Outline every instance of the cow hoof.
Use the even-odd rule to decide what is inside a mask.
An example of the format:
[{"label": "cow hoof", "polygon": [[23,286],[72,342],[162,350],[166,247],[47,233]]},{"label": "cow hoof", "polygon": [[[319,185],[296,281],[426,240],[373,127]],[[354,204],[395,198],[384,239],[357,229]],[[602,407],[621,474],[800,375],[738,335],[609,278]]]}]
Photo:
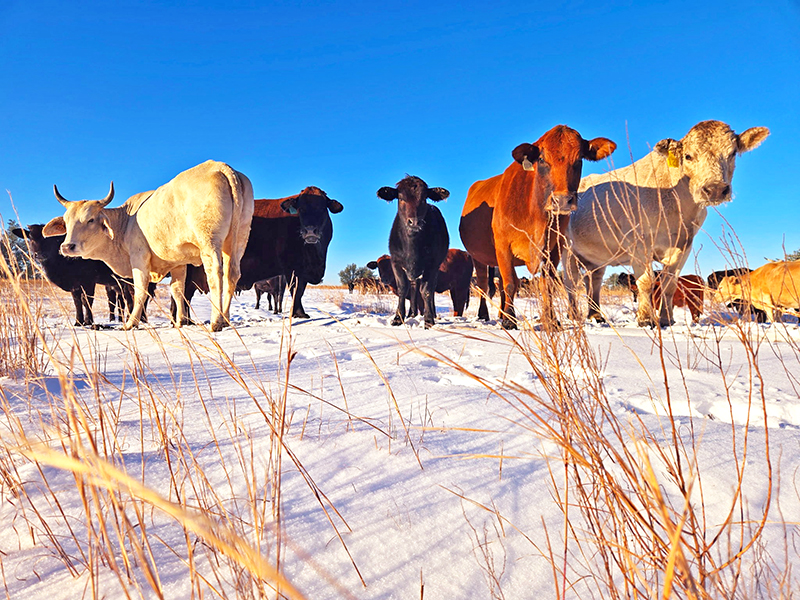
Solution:
[{"label": "cow hoof", "polygon": [[599,313],[597,312],[593,312],[587,315],[587,320],[593,320],[597,323],[606,323],[606,319]]},{"label": "cow hoof", "polygon": [[432,320],[431,322],[425,321],[424,324],[424,329],[429,329],[434,326],[435,323]]},{"label": "cow hoof", "polygon": [[311,317],[307,314],[308,313],[303,312],[297,312],[292,314],[293,318],[300,318],[307,319]]},{"label": "cow hoof", "polygon": [[402,324],[403,320],[399,315],[394,317],[391,323],[392,326],[398,326]]},{"label": "cow hoof", "polygon": [[517,325],[515,320],[504,318],[502,321],[502,328],[506,330],[515,330],[517,329]]}]

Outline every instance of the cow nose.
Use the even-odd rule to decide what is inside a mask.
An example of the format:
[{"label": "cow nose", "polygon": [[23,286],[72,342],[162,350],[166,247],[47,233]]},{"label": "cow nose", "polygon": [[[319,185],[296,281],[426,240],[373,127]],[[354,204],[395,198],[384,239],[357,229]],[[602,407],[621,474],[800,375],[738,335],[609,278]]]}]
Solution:
[{"label": "cow nose", "polygon": [[76,249],[76,243],[63,243],[61,246],[61,254],[66,256],[74,254]]},{"label": "cow nose", "polygon": [[557,214],[568,214],[575,211],[577,208],[577,194],[554,194],[556,193],[550,195],[550,201],[546,209]]},{"label": "cow nose", "polygon": [[301,236],[306,244],[316,244],[320,242],[321,236],[319,232],[314,228],[308,227],[301,232]]},{"label": "cow nose", "polygon": [[725,183],[713,183],[705,185],[702,189],[702,191],[705,197],[710,200],[722,200],[726,198],[730,195],[731,189],[730,185]]}]

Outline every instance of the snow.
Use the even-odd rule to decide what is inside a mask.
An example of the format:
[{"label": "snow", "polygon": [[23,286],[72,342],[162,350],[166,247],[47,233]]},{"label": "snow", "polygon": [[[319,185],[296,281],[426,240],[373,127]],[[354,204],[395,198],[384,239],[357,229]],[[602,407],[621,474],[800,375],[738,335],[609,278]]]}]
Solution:
[{"label": "snow", "polygon": [[[563,552],[563,511],[555,497],[563,487],[564,469],[556,442],[543,436],[543,423],[556,426],[540,402],[556,379],[543,367],[545,334],[532,324],[514,333],[477,321],[474,297],[465,318],[450,317],[449,296],[437,296],[437,326],[425,331],[419,317],[398,328],[390,326],[395,299],[309,287],[303,303],[311,319],[294,321],[254,308],[255,293],[245,291],[232,306],[233,327],[213,335],[201,327],[174,328],[153,308],[149,325],[135,331],[73,329],[65,316],[47,316],[48,339],[54,355],[37,381],[0,378],[5,443],[20,430],[58,450],[63,434],[76,426],[67,422],[70,393],[65,395],[58,376],[62,364],[102,456],[156,492],[241,533],[273,565],[277,556],[275,508],[280,495],[281,570],[305,598],[419,598],[424,585],[424,598],[556,598],[548,543],[557,557]],[[741,323],[731,315],[708,310],[699,324],[691,324],[683,309],[676,309],[677,325],[662,331],[637,328],[630,299],[608,306],[611,326],[586,325],[586,336],[611,412],[629,430],[643,424],[654,434],[656,447],[674,449],[669,416],[695,464],[688,467],[697,477],[691,500],[705,503],[709,537],[713,537],[732,508],[738,470],[744,470],[744,519],[757,523],[769,499],[769,515],[757,551],[782,569],[800,567],[797,550],[800,458],[800,327],[794,316],[779,324]],[[14,455],[15,470],[4,467],[0,516],[0,562],[8,597],[28,600],[91,597],[94,584],[103,598],[123,597],[122,580],[134,596],[154,597],[139,563],[131,569],[131,581],[88,557],[91,546],[83,502],[72,473]],[[214,558],[191,533],[197,571],[208,583],[189,576],[186,533],[173,519],[150,507],[131,518],[135,529],[146,527],[152,561],[166,598],[214,597],[211,586],[235,598],[236,570]],[[561,367],[580,380],[587,364],[566,340]],[[665,494],[673,494],[665,465],[647,451]],[[192,306],[198,318],[208,320],[211,305],[199,296]],[[581,580],[571,593],[584,598],[603,594]],[[755,549],[746,554],[744,573],[761,567]],[[533,318],[536,302],[520,299],[518,312]],[[270,433],[280,428],[282,414],[285,426],[281,441]],[[767,450],[774,475],[770,498]],[[572,581],[587,569],[575,563]],[[597,429],[609,426],[597,412]],[[111,536],[121,566],[119,540]],[[569,511],[578,529],[579,510]],[[54,550],[60,543],[68,560]],[[88,563],[97,571],[92,584]],[[106,504],[102,514],[117,514]]]}]

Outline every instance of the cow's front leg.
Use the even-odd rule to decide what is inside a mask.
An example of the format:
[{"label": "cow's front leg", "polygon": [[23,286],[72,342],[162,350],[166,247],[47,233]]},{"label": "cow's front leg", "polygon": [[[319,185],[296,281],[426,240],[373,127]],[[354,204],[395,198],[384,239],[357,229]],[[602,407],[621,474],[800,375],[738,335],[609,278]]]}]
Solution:
[{"label": "cow's front leg", "polygon": [[292,318],[302,318],[306,319],[311,317],[304,311],[302,304],[302,297],[308,283],[303,278],[295,278],[296,283],[295,284],[293,294],[293,303]]},{"label": "cow's front leg", "polygon": [[600,297],[605,268],[598,268],[587,273],[585,278],[588,298],[588,305],[587,320],[594,320],[598,323],[605,323],[606,321],[601,311]]},{"label": "cow's front leg", "polygon": [[405,321],[406,312],[405,311],[405,302],[408,297],[409,291],[411,287],[407,276],[403,270],[396,271],[395,272],[395,277],[397,285],[398,301],[398,305],[395,317],[392,321],[392,326],[397,326],[401,324]]},{"label": "cow's front leg", "polygon": [[123,329],[127,330],[132,329],[137,327],[140,321],[147,297],[150,278],[149,267],[146,271],[139,268],[133,268],[134,292],[134,297],[133,308]]},{"label": "cow's front leg", "polygon": [[502,327],[507,330],[513,329],[517,329],[517,322],[514,307],[514,298],[519,285],[519,280],[517,275],[513,266],[513,257],[509,248],[501,252],[499,248],[497,254],[500,274],[504,287],[505,297],[502,304],[501,319]]},{"label": "cow's front leg", "polygon": [[171,275],[170,290],[172,298],[172,302],[175,310],[173,316],[173,325],[178,328],[186,323],[188,315],[186,311],[185,294],[185,285],[187,269],[187,265],[182,265],[171,269]]},{"label": "cow's front leg", "polygon": [[677,275],[670,270],[665,268],[659,275],[659,279],[658,294],[655,294],[653,300],[659,318],[659,326],[664,327],[670,326],[674,324],[673,311],[673,302],[674,296],[677,286]]},{"label": "cow's front leg", "polygon": [[634,274],[638,291],[637,325],[641,327],[655,327],[659,324],[652,301],[654,279],[651,266],[647,268],[644,271],[638,270],[634,266]]},{"label": "cow's front leg", "polygon": [[435,305],[435,294],[438,277],[438,264],[436,269],[431,272],[426,274],[421,281],[421,293],[424,310],[424,328],[427,329],[434,325],[436,312]]}]

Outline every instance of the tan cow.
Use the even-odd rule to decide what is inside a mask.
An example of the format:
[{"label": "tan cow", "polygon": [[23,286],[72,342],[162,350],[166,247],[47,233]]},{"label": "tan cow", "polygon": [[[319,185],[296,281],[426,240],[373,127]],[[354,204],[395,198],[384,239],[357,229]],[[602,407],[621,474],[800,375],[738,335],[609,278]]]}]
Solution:
[{"label": "tan cow", "polygon": [[778,261],[769,263],[749,273],[725,277],[721,280],[715,295],[715,300],[722,303],[749,303],[755,308],[766,312],[769,321],[780,321],[782,312],[791,309],[800,310],[800,261]]},{"label": "tan cow", "polygon": [[[672,324],[672,300],[676,285],[676,278],[690,255],[693,239],[705,220],[708,208],[732,199],[731,183],[737,155],[754,149],[770,134],[766,127],[751,128],[737,135],[728,125],[719,121],[704,121],[696,125],[679,141],[668,138],[657,143],[653,151],[631,165],[608,173],[588,176],[581,180],[577,209],[570,219],[567,235],[571,256],[565,261],[571,312],[577,312],[577,288],[581,269],[585,269],[589,309],[588,317],[603,321],[598,303],[605,267],[631,265],[640,291],[637,319],[639,326]],[[658,316],[654,311],[652,301],[653,261],[663,264],[663,300]]]},{"label": "tan cow", "polygon": [[160,280],[171,273],[171,294],[179,307],[175,325],[179,327],[183,319],[183,301],[186,264],[203,265],[209,283],[212,308],[211,329],[217,332],[229,323],[230,304],[240,273],[240,261],[247,243],[254,206],[252,186],[248,178],[223,162],[208,161],[177,175],[173,180],[151,192],[134,195],[118,208],[105,208],[114,197],[113,181],[107,198],[97,201],[68,201],[54,188],[56,198],[66,209],[65,215],[52,220],[45,226],[44,235],[67,235],[61,247],[62,255],[103,260],[118,275],[134,279],[135,289],[134,307],[125,325],[127,330],[138,325],[146,297],[148,282]]}]

